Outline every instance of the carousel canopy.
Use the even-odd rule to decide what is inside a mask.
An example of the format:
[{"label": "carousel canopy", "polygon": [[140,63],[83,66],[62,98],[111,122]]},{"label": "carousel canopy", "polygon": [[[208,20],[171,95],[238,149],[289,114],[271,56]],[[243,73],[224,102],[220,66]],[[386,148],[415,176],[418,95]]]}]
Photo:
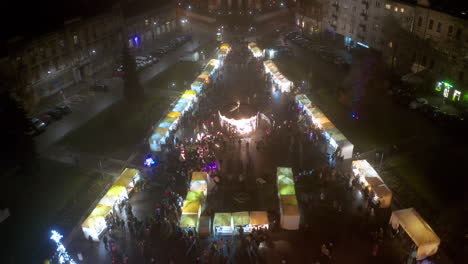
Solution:
[{"label": "carousel canopy", "polygon": [[269,224],[267,212],[265,211],[252,211],[251,213],[250,211],[251,224],[254,225],[264,225]]},{"label": "carousel canopy", "polygon": [[245,211],[246,212],[238,212],[232,213],[232,217],[234,226],[242,225],[240,226],[242,226],[251,224],[250,223],[250,217],[249,212]]},{"label": "carousel canopy", "polygon": [[204,197],[204,193],[201,191],[190,191],[187,193],[186,200],[189,201],[197,201],[201,202],[202,201]]},{"label": "carousel canopy", "polygon": [[440,243],[440,239],[435,233],[425,220],[420,216],[414,208],[402,209],[404,210],[393,211],[391,217],[390,222],[393,228],[396,229],[400,226],[404,229],[409,236],[418,247],[417,256],[418,261],[428,256],[434,255],[437,251]]},{"label": "carousel canopy", "polygon": [[220,109],[220,114],[225,117],[229,119],[239,120],[242,119],[246,119],[251,118],[257,115],[257,110],[252,107],[252,106],[248,104],[236,103],[232,103],[226,105]]},{"label": "carousel canopy", "polygon": [[231,213],[215,213],[214,218],[214,226],[231,226]]},{"label": "carousel canopy", "polygon": [[189,201],[185,200],[183,205],[182,214],[199,214],[201,207],[201,205],[199,201]]},{"label": "carousel canopy", "polygon": [[192,227],[193,228],[197,226],[198,220],[198,215],[194,214],[183,214],[181,217],[179,224],[179,225],[181,228],[185,228]]}]

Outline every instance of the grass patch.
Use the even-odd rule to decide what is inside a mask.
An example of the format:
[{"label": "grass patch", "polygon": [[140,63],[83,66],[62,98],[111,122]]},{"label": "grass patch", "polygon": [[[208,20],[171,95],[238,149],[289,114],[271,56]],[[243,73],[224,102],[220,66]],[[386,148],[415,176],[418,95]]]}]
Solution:
[{"label": "grass patch", "polygon": [[[148,81],[147,85],[151,92],[156,91],[160,89],[174,89],[182,91],[188,87],[184,87],[184,82],[189,85],[195,78],[196,73],[200,71],[201,67],[200,63],[192,62],[180,62],[167,69]],[[176,86],[171,86],[173,82]]]},{"label": "grass patch", "polygon": [[63,163],[45,159],[39,159],[37,163],[37,167],[29,176],[26,184],[22,184],[20,188],[14,193],[16,204],[12,211],[11,219],[8,219],[3,227],[7,228],[3,239],[8,242],[8,246],[11,247],[7,255],[14,254],[19,263],[31,263],[32,259],[27,260],[24,258],[38,257],[45,258],[50,252],[46,250],[49,243],[48,238],[50,230],[57,227],[61,232],[67,232],[71,230],[63,230],[63,222],[76,222],[84,211],[73,211],[71,215],[63,217],[62,213],[64,209],[72,203],[75,198],[79,199],[85,195],[87,189],[95,180],[100,178],[99,173],[68,165]]}]

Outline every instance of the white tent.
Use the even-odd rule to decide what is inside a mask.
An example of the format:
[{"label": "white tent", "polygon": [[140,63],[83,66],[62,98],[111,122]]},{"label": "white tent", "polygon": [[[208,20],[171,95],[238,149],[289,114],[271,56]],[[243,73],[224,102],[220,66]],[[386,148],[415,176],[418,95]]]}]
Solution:
[{"label": "white tent", "polygon": [[372,166],[365,160],[353,160],[352,165],[353,173],[357,176],[361,184],[362,184],[370,190],[368,191],[373,191],[375,195],[374,199],[379,200],[381,208],[386,208],[390,207],[392,199],[392,193],[390,189],[386,186],[381,178]]},{"label": "white tent", "polygon": [[300,213],[296,196],[294,195],[282,195],[284,196],[280,196],[280,214],[281,218],[280,220],[280,224],[283,229],[290,230],[297,230],[299,229],[300,219]]},{"label": "white tent", "polygon": [[420,216],[414,208],[402,209],[404,210],[393,211],[390,219],[390,223],[395,230],[400,226],[403,228],[416,245],[418,247],[416,259],[421,260],[436,253],[440,244],[440,239],[435,233],[425,220]]}]

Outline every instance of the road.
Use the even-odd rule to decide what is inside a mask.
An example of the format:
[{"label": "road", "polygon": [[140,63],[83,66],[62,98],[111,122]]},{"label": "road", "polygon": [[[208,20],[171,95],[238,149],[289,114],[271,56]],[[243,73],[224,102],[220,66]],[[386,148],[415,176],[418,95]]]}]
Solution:
[{"label": "road", "polygon": [[[36,149],[39,154],[46,152],[51,146],[62,139],[66,135],[84,124],[96,115],[110,106],[122,98],[123,94],[123,81],[119,78],[109,78],[110,71],[108,70],[97,76],[100,79],[104,79],[109,83],[110,89],[110,93],[91,93],[81,90],[81,93],[86,95],[67,95],[67,101],[69,101],[73,110],[73,113],[56,122],[54,122],[47,128],[45,132],[39,135],[35,139]],[[203,44],[209,39],[214,37],[209,25],[200,24],[192,22],[193,41],[188,42],[174,51],[163,57],[159,63],[143,70],[140,74],[140,80],[144,87],[148,81],[171,66],[178,62],[178,58],[186,52],[197,48],[199,43]],[[162,40],[161,45],[164,45],[166,42]],[[79,84],[83,87],[87,85]],[[155,45],[154,49],[159,47]]]}]

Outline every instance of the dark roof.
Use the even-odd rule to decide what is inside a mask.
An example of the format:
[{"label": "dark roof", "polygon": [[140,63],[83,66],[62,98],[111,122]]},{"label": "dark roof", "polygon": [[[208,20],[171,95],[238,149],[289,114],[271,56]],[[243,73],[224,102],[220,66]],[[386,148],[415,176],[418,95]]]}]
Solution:
[{"label": "dark roof", "polygon": [[149,10],[166,6],[170,3],[175,3],[175,1],[173,0],[124,0],[122,2],[123,15],[128,18],[145,12]]},{"label": "dark roof", "polygon": [[429,0],[431,9],[450,14],[451,15],[466,19],[468,18],[468,1],[464,0]]}]

